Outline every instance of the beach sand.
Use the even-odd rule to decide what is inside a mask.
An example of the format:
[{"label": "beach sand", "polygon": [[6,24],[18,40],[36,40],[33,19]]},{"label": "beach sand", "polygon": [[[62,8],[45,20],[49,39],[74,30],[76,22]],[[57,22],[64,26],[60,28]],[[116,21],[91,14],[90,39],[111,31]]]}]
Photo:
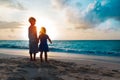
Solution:
[{"label": "beach sand", "polygon": [[10,50],[0,49],[0,80],[120,80],[120,65],[119,60],[112,60],[115,58],[108,58],[104,59],[99,57],[94,57],[96,56],[91,57],[82,55],[80,57],[80,55],[78,56],[59,53],[58,54],[50,52],[49,55],[49,63],[43,62],[42,64],[40,61],[39,57],[37,57],[37,61],[29,61],[28,51],[26,50]]}]

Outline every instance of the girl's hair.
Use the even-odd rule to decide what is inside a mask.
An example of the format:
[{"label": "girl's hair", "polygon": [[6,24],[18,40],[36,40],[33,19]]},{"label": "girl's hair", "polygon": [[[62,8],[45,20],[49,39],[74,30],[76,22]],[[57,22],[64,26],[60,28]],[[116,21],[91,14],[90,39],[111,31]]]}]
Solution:
[{"label": "girl's hair", "polygon": [[33,17],[30,17],[29,20],[30,23],[32,20],[35,21],[37,20]]},{"label": "girl's hair", "polygon": [[45,34],[46,34],[46,28],[45,27],[41,27],[40,33]]}]

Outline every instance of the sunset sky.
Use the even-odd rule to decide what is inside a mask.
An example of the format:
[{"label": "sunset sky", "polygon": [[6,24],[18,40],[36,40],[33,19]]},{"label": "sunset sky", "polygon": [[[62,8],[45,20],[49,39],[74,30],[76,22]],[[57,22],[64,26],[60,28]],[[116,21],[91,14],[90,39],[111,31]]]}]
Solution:
[{"label": "sunset sky", "polygon": [[36,18],[37,22],[36,23],[38,33],[39,33],[39,29],[41,26],[45,26],[47,30],[47,34],[49,35],[52,40],[78,40],[99,39],[120,39],[120,4],[120,0],[0,0],[0,40],[27,40],[28,38],[28,30],[29,24],[28,20],[31,16]]}]

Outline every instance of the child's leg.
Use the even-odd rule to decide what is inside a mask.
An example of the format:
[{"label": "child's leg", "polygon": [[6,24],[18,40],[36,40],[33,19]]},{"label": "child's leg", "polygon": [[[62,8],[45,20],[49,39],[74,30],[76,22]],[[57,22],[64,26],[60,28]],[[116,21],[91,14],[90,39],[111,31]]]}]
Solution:
[{"label": "child's leg", "polygon": [[30,61],[34,60],[32,58],[32,53],[30,53]]},{"label": "child's leg", "polygon": [[41,50],[40,57],[41,62],[43,62],[43,57],[42,59],[43,52]]},{"label": "child's leg", "polygon": [[45,52],[45,61],[48,62],[47,56],[47,52]]},{"label": "child's leg", "polygon": [[34,53],[34,61],[36,61],[36,53]]}]

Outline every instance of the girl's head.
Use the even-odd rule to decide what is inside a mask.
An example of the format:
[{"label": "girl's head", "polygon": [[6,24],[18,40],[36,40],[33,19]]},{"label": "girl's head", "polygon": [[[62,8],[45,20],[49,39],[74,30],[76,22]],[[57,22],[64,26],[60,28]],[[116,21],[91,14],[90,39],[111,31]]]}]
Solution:
[{"label": "girl's head", "polygon": [[46,34],[46,28],[45,27],[41,27],[40,33],[42,34]]},{"label": "girl's head", "polygon": [[35,25],[36,19],[33,17],[31,17],[30,16],[29,21],[31,25]]}]

